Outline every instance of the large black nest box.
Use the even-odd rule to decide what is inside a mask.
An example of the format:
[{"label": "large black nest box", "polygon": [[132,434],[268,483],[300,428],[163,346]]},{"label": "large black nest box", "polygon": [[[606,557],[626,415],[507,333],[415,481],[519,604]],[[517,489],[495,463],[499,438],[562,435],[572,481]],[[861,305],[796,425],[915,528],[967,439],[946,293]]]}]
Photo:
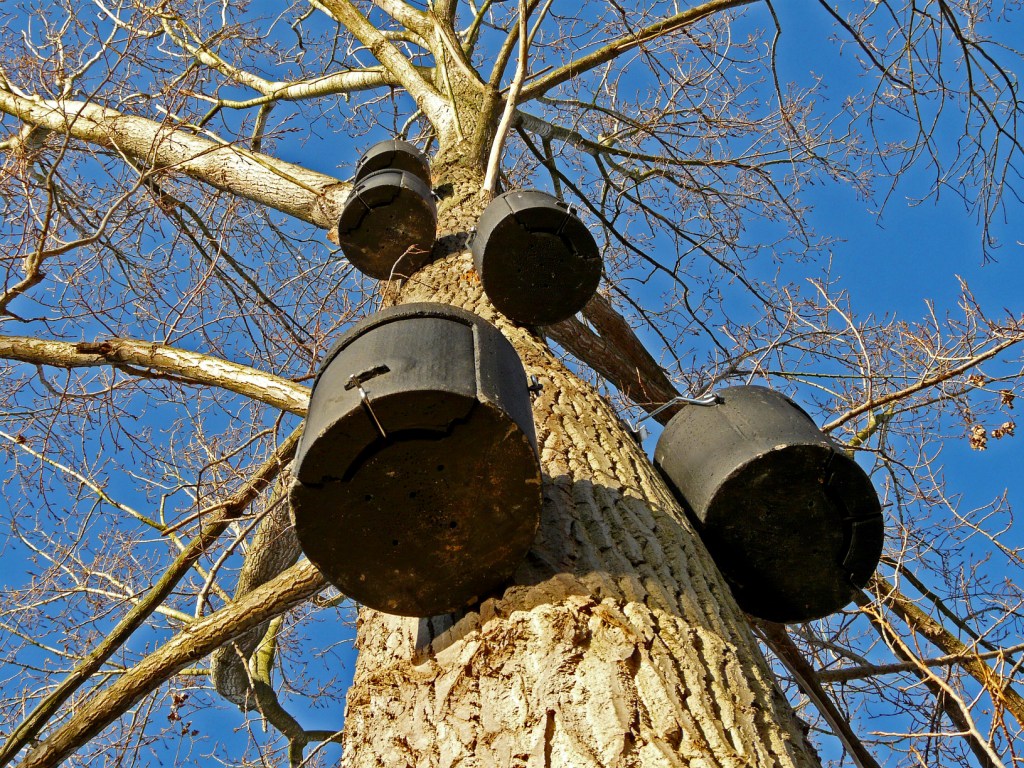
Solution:
[{"label": "large black nest box", "polygon": [[485,293],[498,310],[515,322],[528,325],[548,325],[565,319],[580,311],[597,289],[602,270],[602,262],[595,240],[587,228],[566,204],[543,192],[527,190],[504,193],[493,200],[481,216],[471,245],[476,269],[480,276]]},{"label": "large black nest box", "polygon": [[362,156],[357,165],[354,181],[357,182],[374,172],[387,169],[402,170],[413,174],[429,185],[431,181],[429,162],[425,154],[412,144],[401,140],[386,140],[378,143],[369,148]]},{"label": "large black nest box", "polygon": [[304,553],[341,592],[364,604],[387,613],[421,616],[449,613],[507,581],[530,547],[538,527],[541,504],[541,479],[527,379],[516,351],[497,329],[473,314],[444,304],[422,303],[389,308],[353,326],[331,350],[314,384],[306,425],[297,452],[291,501],[296,531]]},{"label": "large black nest box", "polygon": [[754,616],[778,622],[799,622],[821,617],[843,608],[852,598],[853,591],[864,586],[879,562],[885,532],[879,501],[869,477],[835,442],[821,432],[805,412],[785,396],[761,386],[742,386],[722,390],[715,405],[686,405],[669,421],[656,446],[655,463],[692,513],[702,539],[733,592],[740,607]]},{"label": "large black nest box", "polygon": [[355,267],[368,276],[381,280],[399,276],[409,276],[431,261],[437,226],[437,211],[430,187],[424,180],[408,171],[396,169],[382,169],[368,174],[358,180],[344,206],[338,224],[339,243],[345,255]]}]

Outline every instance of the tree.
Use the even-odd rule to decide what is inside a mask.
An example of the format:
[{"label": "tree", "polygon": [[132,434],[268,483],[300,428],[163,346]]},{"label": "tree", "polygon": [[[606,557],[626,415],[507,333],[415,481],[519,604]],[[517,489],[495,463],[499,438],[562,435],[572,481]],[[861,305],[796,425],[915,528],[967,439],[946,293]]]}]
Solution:
[{"label": "tree", "polygon": [[[93,1],[7,9],[0,92],[4,131],[3,384],[7,556],[30,576],[9,586],[4,603],[4,764],[121,763],[149,754],[177,758],[316,763],[343,737],[346,765],[819,765],[832,732],[857,765],[1007,765],[1020,763],[1021,554],[1005,499],[968,512],[945,485],[935,453],[944,440],[1012,438],[1024,316],[984,308],[964,282],[958,316],[938,310],[918,321],[858,314],[846,287],[832,279],[801,192],[814,183],[844,183],[866,197],[925,169],[936,193],[959,195],[983,223],[985,256],[1019,169],[1017,55],[1005,42],[1008,11],[973,2],[866,2],[843,14],[822,3],[798,12],[827,16],[871,86],[840,103],[826,101],[827,74],[809,86],[784,79],[787,29],[799,21],[768,1],[714,0],[691,6],[606,3],[568,11],[547,0],[481,3],[323,0],[273,6]],[[342,327],[381,305],[425,300],[457,304],[497,324],[544,387],[533,402],[544,471],[544,514],[536,544],[506,591],[456,618],[408,619],[359,610],[358,659],[340,735],[342,684],[309,658],[316,622],[336,622],[349,607],[297,553],[283,495],[317,360]],[[799,391],[829,432],[872,468],[889,524],[885,562],[855,605],[831,619],[787,628],[743,616],[684,514],[625,423],[674,397],[754,379]],[[606,281],[580,317],[541,329],[515,326],[488,305],[467,253],[466,236],[497,189],[541,185],[578,207],[602,246]],[[383,135],[410,137],[430,151],[441,233],[431,265],[381,284],[359,276],[330,244],[349,188],[340,171]],[[228,755],[202,727],[206,709],[225,709],[250,726],[244,756]],[[300,691],[312,692],[337,720],[334,728],[310,729],[292,707]],[[868,725],[880,713],[893,718],[891,729]],[[943,147],[955,121],[955,150]]]}]

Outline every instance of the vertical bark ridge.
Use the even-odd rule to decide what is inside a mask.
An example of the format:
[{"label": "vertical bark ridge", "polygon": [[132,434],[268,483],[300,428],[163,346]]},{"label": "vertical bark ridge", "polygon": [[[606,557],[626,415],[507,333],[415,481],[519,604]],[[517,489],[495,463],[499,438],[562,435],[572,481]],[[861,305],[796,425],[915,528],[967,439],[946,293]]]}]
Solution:
[{"label": "vertical bark ridge", "polygon": [[508,588],[453,619],[414,619],[361,610],[357,642],[361,653],[346,707],[345,766],[356,767],[594,766],[815,766],[819,762],[768,670],[743,617],[680,508],[642,450],[608,404],[595,390],[571,374],[534,332],[510,324],[486,301],[468,254],[463,251],[433,263],[401,287],[399,301],[441,301],[464,307],[495,323],[515,345],[529,374],[537,375],[545,387],[533,401],[544,476],[542,523],[536,542]]}]

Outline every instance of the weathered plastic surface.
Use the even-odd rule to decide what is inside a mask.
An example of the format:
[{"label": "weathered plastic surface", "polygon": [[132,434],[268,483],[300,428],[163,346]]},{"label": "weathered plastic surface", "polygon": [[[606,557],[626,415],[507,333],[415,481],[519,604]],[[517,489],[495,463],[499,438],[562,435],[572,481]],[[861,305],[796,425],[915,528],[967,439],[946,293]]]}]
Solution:
[{"label": "weathered plastic surface", "polygon": [[331,351],[314,385],[305,429],[298,448],[291,500],[296,531],[305,554],[342,593],[378,610],[402,615],[425,616],[447,613],[473,602],[506,581],[529,549],[537,530],[541,506],[540,469],[526,376],[513,346],[492,326],[471,313],[442,304],[411,304],[385,310],[353,326]]},{"label": "weathered plastic surface", "polygon": [[512,320],[525,325],[547,325],[566,319],[581,310],[597,289],[602,270],[602,262],[594,237],[566,204],[542,191],[510,191],[494,199],[481,216],[471,245],[476,269],[480,276],[485,292],[496,308]]},{"label": "weathered plastic surface", "polygon": [[809,416],[785,396],[763,387],[743,386],[719,391],[722,403],[711,406],[684,406],[667,425],[655,449],[655,463],[692,514],[702,538],[741,607],[750,614],[773,621],[796,622],[818,618],[839,610],[851,600],[854,589],[864,586],[877,565],[883,545],[884,527],[878,497],[867,474],[812,422]]},{"label": "weathered plastic surface", "polygon": [[429,162],[425,154],[412,144],[401,140],[387,140],[375,144],[365,152],[358,163],[354,180],[358,182],[373,172],[388,169],[402,170],[413,174],[429,185],[431,181]]},{"label": "weathered plastic surface", "polygon": [[398,276],[409,276],[431,261],[437,226],[437,210],[430,188],[418,177],[406,171],[389,169],[371,173],[356,183],[340,214],[338,230],[339,242],[345,255],[355,267],[368,276],[378,279],[387,279]]}]

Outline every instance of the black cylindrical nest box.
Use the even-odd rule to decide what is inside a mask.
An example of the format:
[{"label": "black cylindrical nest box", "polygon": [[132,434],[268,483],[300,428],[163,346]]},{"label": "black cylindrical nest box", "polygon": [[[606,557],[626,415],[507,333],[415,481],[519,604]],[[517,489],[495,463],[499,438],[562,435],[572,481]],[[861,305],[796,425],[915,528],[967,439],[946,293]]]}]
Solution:
[{"label": "black cylindrical nest box", "polygon": [[431,261],[437,226],[436,206],[429,185],[409,171],[386,169],[370,173],[356,183],[340,214],[338,229],[339,243],[345,255],[358,270],[373,278],[386,279],[397,276],[409,276]]},{"label": "black cylindrical nest box", "polygon": [[291,501],[296,532],[304,553],[341,592],[374,609],[401,615],[426,616],[452,612],[507,581],[530,547],[538,527],[541,504],[541,477],[527,379],[516,351],[497,329],[472,313],[443,304],[422,303],[383,310],[352,327],[331,350],[314,384],[306,424],[297,452]]},{"label": "black cylindrical nest box", "polygon": [[425,154],[414,145],[406,141],[398,140],[386,140],[378,143],[369,148],[360,159],[357,165],[354,181],[358,182],[371,173],[387,169],[402,170],[413,174],[429,185],[431,181],[429,162]]},{"label": "black cylindrical nest box", "polygon": [[499,311],[514,321],[525,325],[547,325],[566,319],[581,310],[597,289],[602,270],[602,262],[595,240],[587,228],[566,204],[543,192],[527,190],[504,193],[493,200],[481,216],[471,246],[476,268],[487,296]]},{"label": "black cylindrical nest box", "polygon": [[822,617],[840,609],[852,599],[853,591],[864,586],[876,567],[882,551],[884,532],[880,503],[869,477],[835,442],[821,432],[805,412],[785,396],[763,387],[743,386],[721,390],[718,403],[710,406],[686,405],[669,421],[655,449],[655,463],[692,513],[702,539],[731,588],[740,607],[754,616],[778,622],[797,622]]}]

